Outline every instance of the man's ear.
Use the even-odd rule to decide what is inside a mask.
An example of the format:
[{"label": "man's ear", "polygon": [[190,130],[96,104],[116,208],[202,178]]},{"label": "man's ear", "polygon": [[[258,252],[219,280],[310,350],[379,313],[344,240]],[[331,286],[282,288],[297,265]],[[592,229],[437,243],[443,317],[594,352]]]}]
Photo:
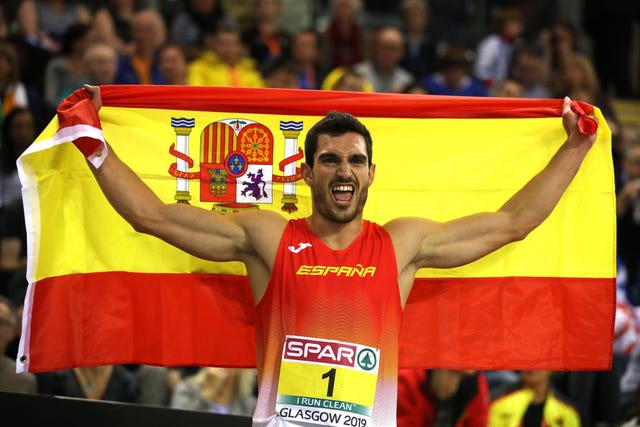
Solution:
[{"label": "man's ear", "polygon": [[369,186],[371,186],[374,180],[376,164],[372,164],[369,168]]},{"label": "man's ear", "polygon": [[313,178],[313,173],[311,168],[308,164],[303,162],[300,167],[301,167],[301,170],[302,176],[304,180],[307,185],[311,185]]}]

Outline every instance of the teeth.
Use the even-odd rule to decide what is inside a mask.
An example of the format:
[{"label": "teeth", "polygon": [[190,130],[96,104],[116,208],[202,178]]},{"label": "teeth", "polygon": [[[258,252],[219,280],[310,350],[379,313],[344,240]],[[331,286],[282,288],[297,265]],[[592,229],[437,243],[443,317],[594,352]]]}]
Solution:
[{"label": "teeth", "polygon": [[348,192],[353,192],[353,186],[351,185],[337,185],[333,187],[333,191]]}]

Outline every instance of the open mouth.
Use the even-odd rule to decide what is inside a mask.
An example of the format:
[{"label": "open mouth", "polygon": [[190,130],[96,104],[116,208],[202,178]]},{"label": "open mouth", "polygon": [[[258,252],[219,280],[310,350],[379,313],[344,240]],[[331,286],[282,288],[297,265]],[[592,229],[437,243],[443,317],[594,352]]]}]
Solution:
[{"label": "open mouth", "polygon": [[339,203],[348,203],[352,200],[354,192],[354,188],[353,184],[347,184],[341,183],[343,184],[337,184],[333,186],[331,190],[334,200]]}]

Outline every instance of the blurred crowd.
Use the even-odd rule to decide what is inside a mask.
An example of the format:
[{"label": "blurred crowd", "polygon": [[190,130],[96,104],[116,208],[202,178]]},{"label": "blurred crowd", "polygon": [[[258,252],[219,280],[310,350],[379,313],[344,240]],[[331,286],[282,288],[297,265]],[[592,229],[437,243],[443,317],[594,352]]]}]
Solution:
[{"label": "blurred crowd", "polygon": [[559,0],[498,0],[473,3],[460,0],[406,0],[394,2],[357,0],[116,0],[95,1],[48,0],[4,0],[0,5],[0,347],[0,390],[100,399],[251,416],[256,401],[256,376],[253,370],[195,367],[164,368],[144,365],[99,366],[38,374],[14,374],[25,290],[26,244],[24,217],[16,160],[54,116],[57,104],[81,85],[134,84],[235,86],[406,93],[411,94],[537,98],[571,97],[600,107],[612,133],[618,224],[618,289],[613,368],[599,372],[402,370],[399,375],[398,425],[403,426],[579,426],[634,425],[640,412],[640,249],[640,122],[620,121],[617,100],[631,100],[640,110],[640,4],[634,0],[568,2]]}]

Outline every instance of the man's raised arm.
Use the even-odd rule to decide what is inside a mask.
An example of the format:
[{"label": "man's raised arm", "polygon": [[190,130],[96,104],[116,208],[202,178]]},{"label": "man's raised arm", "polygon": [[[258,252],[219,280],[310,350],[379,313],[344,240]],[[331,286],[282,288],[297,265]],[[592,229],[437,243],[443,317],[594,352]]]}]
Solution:
[{"label": "man's raised arm", "polygon": [[[165,204],[125,163],[121,161],[110,146],[101,165],[97,168],[90,163],[92,171],[100,187],[110,203],[118,213],[138,231],[153,235],[189,253],[202,258],[217,261],[225,261],[234,260],[245,261],[256,254],[256,249],[252,243],[257,237],[254,232],[258,232],[258,223],[272,222],[283,223],[284,219],[279,214],[257,211],[231,215],[222,215],[200,208],[184,204]],[[84,86],[97,110],[101,107],[101,99],[99,87]],[[86,150],[81,149],[87,156]]]},{"label": "man's raised arm", "polygon": [[549,216],[577,172],[582,162],[595,140],[595,136],[582,133],[578,127],[578,115],[571,109],[571,99],[565,98],[563,102],[562,122],[568,138],[543,170],[536,175],[520,190],[507,201],[497,212],[476,214],[442,223],[421,219],[400,219],[389,223],[386,227],[391,234],[398,252],[397,256],[400,269],[407,267],[411,270],[426,267],[446,268],[467,264],[511,242],[523,239]]}]

